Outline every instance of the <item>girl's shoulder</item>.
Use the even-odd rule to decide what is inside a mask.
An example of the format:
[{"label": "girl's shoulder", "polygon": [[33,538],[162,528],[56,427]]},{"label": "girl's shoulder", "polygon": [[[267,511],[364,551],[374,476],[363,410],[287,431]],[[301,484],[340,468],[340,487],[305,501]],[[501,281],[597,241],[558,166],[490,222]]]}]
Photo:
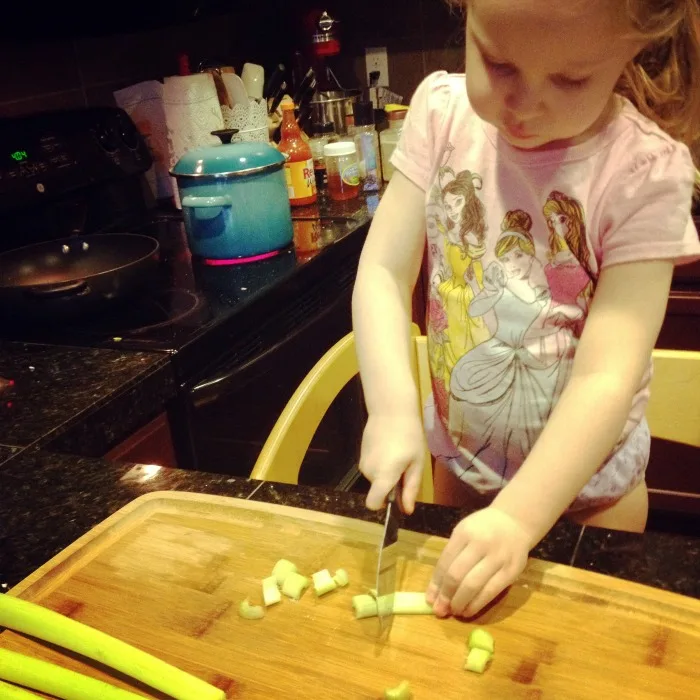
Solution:
[{"label": "girl's shoulder", "polygon": [[413,120],[429,123],[433,129],[442,129],[449,126],[451,122],[463,120],[471,111],[466,88],[466,75],[462,73],[449,73],[445,71],[437,71],[428,75],[421,81],[412,98],[410,109],[413,114]]},{"label": "girl's shoulder", "polygon": [[614,136],[609,145],[607,159],[625,174],[631,177],[638,176],[648,171],[661,169],[666,177],[684,180],[693,179],[695,169],[690,151],[686,145],[674,139],[660,128],[655,122],[641,114],[627,98],[619,97],[621,107],[611,130]]}]

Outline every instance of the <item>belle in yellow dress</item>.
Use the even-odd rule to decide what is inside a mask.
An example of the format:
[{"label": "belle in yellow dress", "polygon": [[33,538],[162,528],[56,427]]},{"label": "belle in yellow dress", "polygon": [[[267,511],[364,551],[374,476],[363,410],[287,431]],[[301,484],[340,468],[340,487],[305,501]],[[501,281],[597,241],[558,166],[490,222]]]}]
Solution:
[{"label": "belle in yellow dress", "polygon": [[446,185],[441,192],[446,225],[438,221],[437,228],[442,235],[445,265],[433,277],[433,289],[445,312],[446,322],[440,333],[432,333],[431,364],[434,379],[441,378],[445,391],[449,391],[451,373],[458,360],[468,351],[491,337],[491,333],[482,317],[471,318],[467,313],[470,303],[483,287],[483,271],[482,258],[485,252],[484,242],[486,227],[483,205],[476,195],[476,189],[481,185],[479,176],[464,170]]}]

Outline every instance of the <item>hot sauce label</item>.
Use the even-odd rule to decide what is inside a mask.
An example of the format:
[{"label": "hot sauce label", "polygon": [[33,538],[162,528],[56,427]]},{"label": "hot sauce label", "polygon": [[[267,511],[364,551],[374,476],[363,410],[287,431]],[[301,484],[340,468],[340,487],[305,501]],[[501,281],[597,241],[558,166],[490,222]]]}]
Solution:
[{"label": "hot sauce label", "polygon": [[317,192],[316,180],[314,171],[313,158],[306,161],[292,162],[286,163],[285,168],[286,179],[288,190],[290,200],[300,199],[312,196]]}]

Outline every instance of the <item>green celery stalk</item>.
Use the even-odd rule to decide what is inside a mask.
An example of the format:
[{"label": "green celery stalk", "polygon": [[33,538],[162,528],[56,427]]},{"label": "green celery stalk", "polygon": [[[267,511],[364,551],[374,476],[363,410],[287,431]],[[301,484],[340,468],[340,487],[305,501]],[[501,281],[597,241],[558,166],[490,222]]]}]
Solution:
[{"label": "green celery stalk", "polygon": [[178,700],[225,700],[225,692],[147,653],[133,647],[102,632],[43,607],[3,593],[0,597],[0,625],[45,641],[82,655],[129,676]]},{"label": "green celery stalk", "polygon": [[0,697],[4,700],[41,700],[38,695],[22,688],[0,681]]},{"label": "green celery stalk", "polygon": [[[68,670],[56,665],[5,649],[0,649],[0,678],[66,700],[143,700],[143,696],[120,689],[96,679]],[[28,695],[35,699],[33,694]]]}]

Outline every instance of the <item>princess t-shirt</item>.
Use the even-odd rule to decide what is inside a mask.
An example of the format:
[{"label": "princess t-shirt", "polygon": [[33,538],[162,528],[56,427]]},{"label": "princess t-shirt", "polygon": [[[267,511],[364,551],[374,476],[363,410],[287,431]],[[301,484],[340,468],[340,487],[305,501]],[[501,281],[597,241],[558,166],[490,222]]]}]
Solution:
[{"label": "princess t-shirt", "polygon": [[[518,150],[502,139],[494,127],[482,121],[469,106],[464,75],[439,72],[426,77],[413,97],[399,145],[391,159],[395,167],[425,191],[430,286],[427,331],[433,395],[426,408],[426,427],[430,449],[466,482],[482,492],[496,491],[513,476],[533,447],[567,383],[600,271],[606,266],[642,260],[667,259],[683,262],[700,257],[700,243],[689,212],[695,171],[688,149],[670,138],[621,97],[617,116],[599,135],[571,148],[534,152]],[[644,416],[651,372],[651,363],[633,402],[628,420],[612,454],[581,492],[573,509],[615,500],[633,488],[643,477],[648,458],[650,438]]]}]

